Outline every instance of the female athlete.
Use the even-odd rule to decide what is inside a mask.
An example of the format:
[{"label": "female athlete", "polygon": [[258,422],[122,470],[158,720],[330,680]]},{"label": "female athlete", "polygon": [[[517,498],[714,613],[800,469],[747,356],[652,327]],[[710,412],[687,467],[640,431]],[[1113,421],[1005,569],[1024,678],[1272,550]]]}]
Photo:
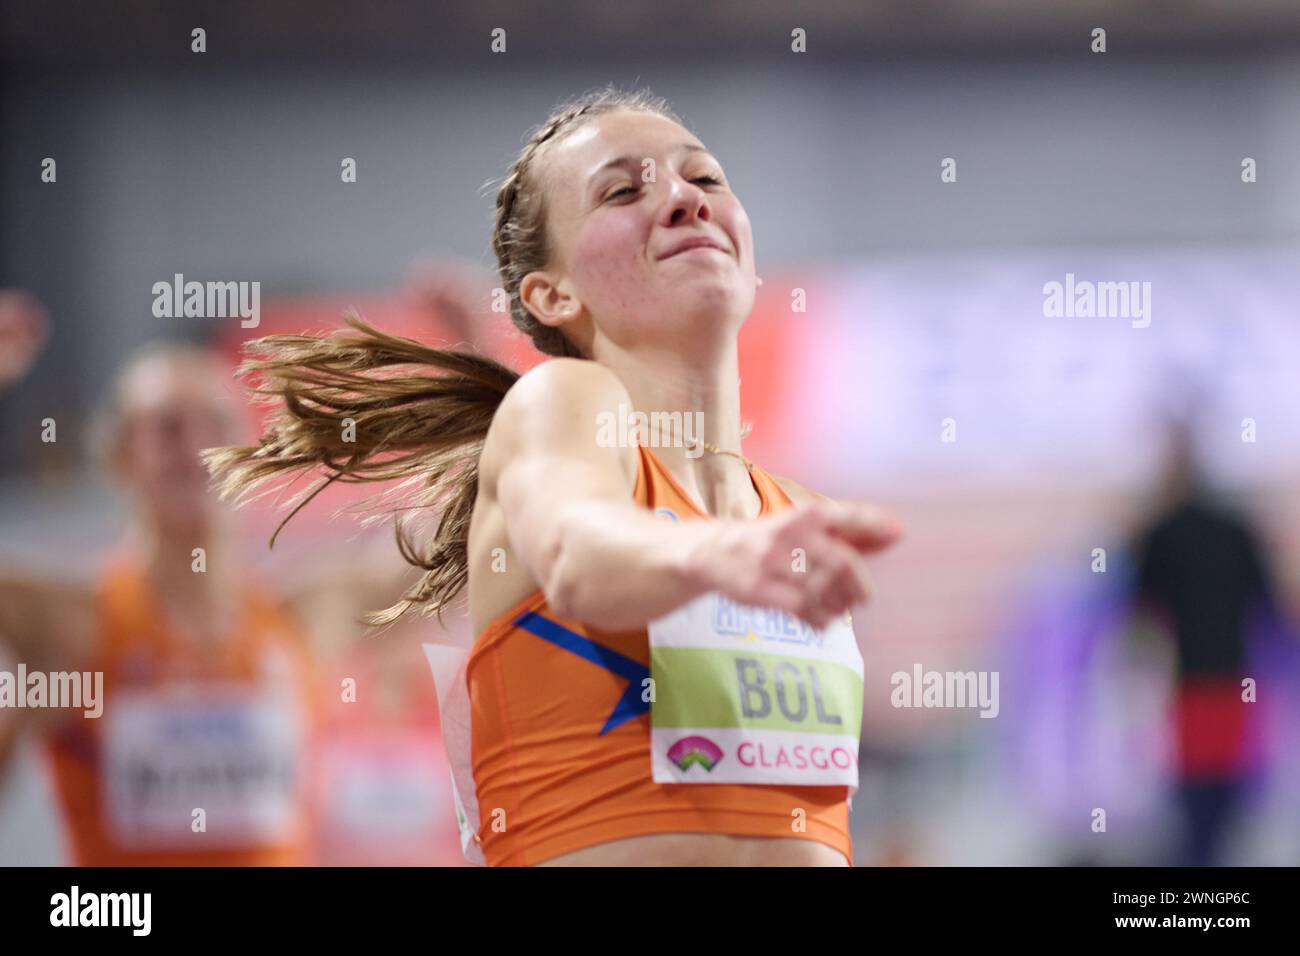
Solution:
[{"label": "female athlete", "polygon": [[[497,192],[494,248],[512,320],[550,360],[521,375],[478,353],[437,349],[383,334],[354,319],[353,329],[326,337],[276,336],[256,341],[246,370],[278,409],[259,447],[215,449],[207,460],[230,494],[323,465],[331,481],[403,480],[439,518],[425,546],[403,533],[402,551],[425,575],[375,622],[447,608],[466,585],[475,641],[466,676],[472,709],[472,761],[479,815],[474,838],[494,865],[847,865],[851,859],[847,804],[855,782],[863,671],[846,612],[871,597],[865,558],[898,539],[898,523],[871,505],[835,503],[750,463],[742,454],[737,340],[757,287],[750,222],[719,161],[657,97],[608,89],[563,104],[533,135]],[[701,423],[701,434],[635,432],[636,441],[610,440],[608,424],[639,415],[659,421]]]}]

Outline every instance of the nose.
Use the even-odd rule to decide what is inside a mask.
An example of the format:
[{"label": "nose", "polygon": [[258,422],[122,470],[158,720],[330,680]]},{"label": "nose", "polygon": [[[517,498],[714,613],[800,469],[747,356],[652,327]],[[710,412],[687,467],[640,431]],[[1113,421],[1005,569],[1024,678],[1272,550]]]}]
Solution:
[{"label": "nose", "polygon": [[711,217],[711,209],[708,202],[708,194],[698,186],[673,173],[669,185],[669,196],[664,211],[663,222],[664,226],[675,226],[699,220],[707,222]]}]

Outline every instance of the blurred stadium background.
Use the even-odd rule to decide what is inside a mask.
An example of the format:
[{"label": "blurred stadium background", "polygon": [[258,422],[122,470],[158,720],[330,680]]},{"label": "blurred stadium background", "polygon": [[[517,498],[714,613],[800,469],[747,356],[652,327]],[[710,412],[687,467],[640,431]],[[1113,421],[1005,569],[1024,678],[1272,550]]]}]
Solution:
[{"label": "blurred stadium background", "polygon": [[[878,562],[878,602],[869,615],[862,788],[853,805],[857,863],[969,864],[1162,863],[1177,825],[1167,713],[1171,652],[1128,642],[1128,542],[1155,506],[1167,421],[1191,407],[1206,472],[1247,513],[1267,551],[1288,624],[1260,640],[1258,750],[1223,862],[1294,863],[1300,860],[1300,685],[1294,632],[1300,584],[1300,6],[1289,0],[1046,3],[1012,0],[835,3],[507,2],[461,5],[230,2],[187,7],[139,0],[109,5],[5,4],[0,38],[0,286],[32,293],[49,313],[51,337],[31,375],[0,400],[0,557],[87,576],[120,527],[113,491],[84,455],[84,430],[117,364],[140,344],[162,337],[209,341],[234,359],[241,339],[276,331],[330,328],[350,305],[380,326],[427,339],[471,339],[520,366],[535,359],[486,303],[492,285],[490,180],[503,174],[525,134],[557,100],[597,85],[646,86],[667,99],[720,158],[752,219],[763,289],[742,343],[748,455],[827,494],[872,497],[900,511],[910,528],[906,544]],[[402,691],[402,714],[374,717],[365,735],[339,728],[320,790],[339,822],[324,861],[367,862],[348,837],[390,829],[412,835],[408,862],[455,863],[459,856],[418,627],[355,653]],[[0,788],[0,863],[59,863],[64,849],[41,763],[29,749]],[[263,324],[153,318],[151,285],[173,276],[262,281]],[[1001,672],[1001,714],[892,708],[889,675],[924,668]],[[1152,321],[1043,317],[1042,286],[1069,273],[1086,280],[1151,282]],[[354,547],[356,528],[316,513],[267,554],[268,515],[253,510],[244,521],[249,560],[271,567],[323,549]],[[1089,812],[1112,807],[1108,834],[1091,833]],[[339,184],[341,158],[357,158],[358,182]],[[791,28],[808,30],[808,54],[789,52]],[[58,158],[57,185],[38,180],[44,156]],[[207,53],[188,51],[192,27],[207,29]],[[508,53],[488,52],[493,28],[507,29]],[[1107,29],[1107,53],[1089,52],[1092,28]],[[939,182],[942,158],[957,159],[957,183]],[[39,440],[44,417],[58,420],[57,444]],[[1258,182],[1242,183],[1242,158],[1257,160]],[[790,313],[793,288],[806,290],[807,313]],[[1108,550],[1108,572],[1092,571],[1094,548]],[[1241,441],[1244,418],[1257,422],[1257,441]],[[959,440],[939,439],[949,417]]]}]

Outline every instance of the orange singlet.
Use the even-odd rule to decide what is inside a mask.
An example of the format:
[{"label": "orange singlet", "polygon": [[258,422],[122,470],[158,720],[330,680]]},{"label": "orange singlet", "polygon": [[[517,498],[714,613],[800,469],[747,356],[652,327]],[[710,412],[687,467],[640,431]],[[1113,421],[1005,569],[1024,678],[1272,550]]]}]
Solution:
[{"label": "orange singlet", "polygon": [[[472,763],[480,817],[477,837],[489,865],[531,865],[585,847],[633,836],[680,832],[804,838],[825,843],[852,859],[847,787],[714,784],[659,784],[652,780],[648,705],[640,707],[638,668],[648,675],[650,652],[647,630],[608,633],[552,614],[540,590],[492,621],[477,639],[465,671],[472,710]],[[639,445],[640,462],[634,494],[636,503],[669,520],[708,520],[654,452]],[[794,504],[770,475],[755,465],[751,474],[762,503],[761,516]],[[792,832],[792,806],[806,810],[806,832]]]},{"label": "orange singlet", "polygon": [[101,632],[89,668],[103,672],[102,716],[71,715],[50,735],[46,746],[76,865],[286,865],[307,863],[308,825],[303,762],[313,721],[309,691],[309,665],[298,632],[273,603],[252,587],[230,598],[240,603],[235,632],[209,648],[186,646],[166,627],[163,611],[140,565],[121,557],[108,565],[97,594]]}]

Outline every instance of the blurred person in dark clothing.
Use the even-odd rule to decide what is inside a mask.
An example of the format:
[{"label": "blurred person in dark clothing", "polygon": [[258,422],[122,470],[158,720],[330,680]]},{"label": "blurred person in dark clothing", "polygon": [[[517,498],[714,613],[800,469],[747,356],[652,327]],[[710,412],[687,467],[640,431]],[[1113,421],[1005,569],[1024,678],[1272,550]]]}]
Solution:
[{"label": "blurred person in dark clothing", "polygon": [[1172,700],[1176,757],[1174,784],[1183,818],[1182,837],[1175,863],[1202,866],[1221,862],[1223,836],[1234,821],[1243,790],[1251,696],[1245,693],[1247,642],[1254,613],[1275,608],[1266,552],[1244,516],[1209,490],[1197,465],[1193,437],[1186,422],[1171,427],[1158,512],[1134,543],[1138,606],[1160,618],[1173,639],[1176,665]]}]

